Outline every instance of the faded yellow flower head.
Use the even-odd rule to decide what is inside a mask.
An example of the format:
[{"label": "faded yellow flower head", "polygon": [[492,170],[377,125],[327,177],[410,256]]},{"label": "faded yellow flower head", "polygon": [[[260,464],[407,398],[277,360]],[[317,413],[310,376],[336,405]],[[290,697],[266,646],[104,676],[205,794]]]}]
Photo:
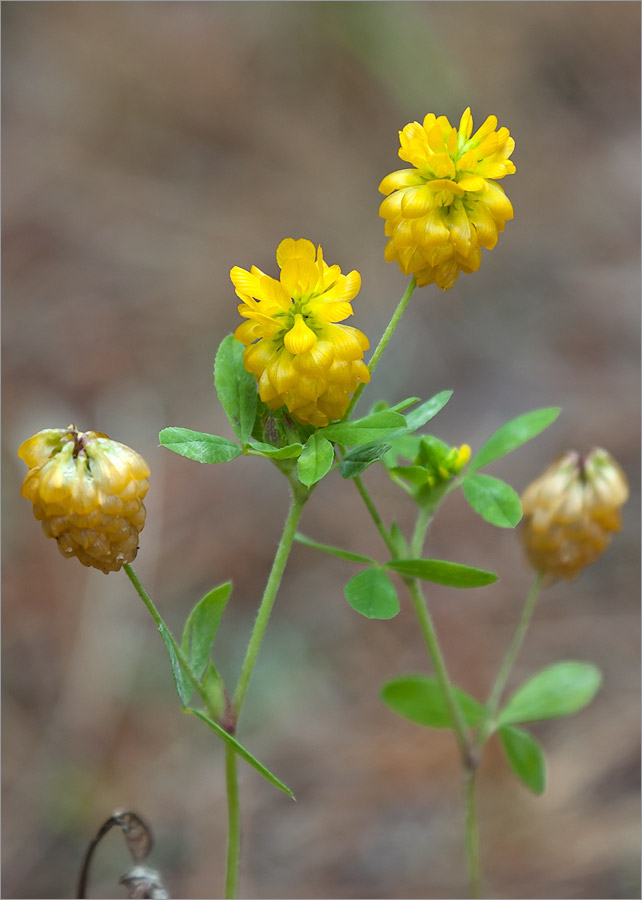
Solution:
[{"label": "faded yellow flower head", "polygon": [[239,314],[248,320],[236,329],[234,337],[246,346],[243,359],[245,367],[258,381],[260,398],[272,409],[285,406],[299,423],[325,427],[330,420],[342,418],[357,384],[371,380],[362,355],[369,346],[368,338],[356,328],[338,324],[353,314],[351,302],[359,291],[361,278],[355,270],[343,276],[338,265],[328,266],[324,261],[321,246],[317,250],[309,240],[287,238],[278,245],[276,256],[281,272],[278,281],[253,266],[249,272],[239,267],[232,268],[230,276],[240,300]]},{"label": "faded yellow flower head", "polygon": [[621,530],[620,508],[627,501],[629,492],[627,480],[621,468],[605,450],[595,447],[584,460],[576,451],[569,451],[561,457],[539,478],[526,488],[521,498],[524,516],[520,534],[530,563],[537,570],[545,573],[550,581],[560,578],[573,579],[586,567],[594,563],[609,545],[612,533]]},{"label": "faded yellow flower head", "polygon": [[146,511],[142,501],[148,490],[149,466],[138,453],[98,432],[81,432],[73,424],[64,429],[45,429],[21,444],[17,454],[30,468],[22,486],[22,495],[32,501],[35,518],[41,521],[45,536],[56,539],[60,552],[66,557],[76,556],[83,565],[96,568],[106,573],[118,570],[135,559],[138,548],[138,536],[144,527]]},{"label": "faded yellow flower head", "polygon": [[379,215],[386,220],[385,232],[389,239],[385,252],[386,261],[397,261],[403,273],[414,275],[419,287],[435,282],[442,290],[449,290],[455,283],[460,271],[471,273],[479,269],[482,248],[493,249],[506,221],[513,218],[513,208],[504,191],[495,181],[515,172],[515,165],[509,160],[515,145],[507,127],[497,128],[497,118],[490,115],[474,135],[471,112],[468,108],[462,116],[458,130],[451,125],[447,117],[428,114],[422,124],[411,122],[399,133],[401,146],[398,155],[415,168],[394,171],[380,182],[379,191],[387,196],[380,206]]}]

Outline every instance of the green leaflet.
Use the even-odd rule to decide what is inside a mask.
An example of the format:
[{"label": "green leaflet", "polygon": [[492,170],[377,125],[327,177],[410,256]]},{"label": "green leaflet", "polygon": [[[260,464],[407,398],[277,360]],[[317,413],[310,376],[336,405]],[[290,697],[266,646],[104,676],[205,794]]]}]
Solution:
[{"label": "green leaflet", "polygon": [[312,434],[306,443],[298,459],[297,466],[299,481],[307,487],[311,487],[325,476],[330,470],[334,461],[334,446],[318,432]]},{"label": "green leaflet", "polygon": [[546,781],[546,760],[542,749],[538,742],[528,733],[512,726],[505,725],[499,728],[499,734],[502,746],[508,762],[511,768],[520,781],[535,794],[540,795],[544,792]]},{"label": "green leaflet", "polygon": [[514,418],[498,429],[482,447],[470,462],[468,470],[470,473],[485,466],[515,449],[533,438],[555,421],[561,411],[559,407],[552,407],[535,410]]},{"label": "green leaflet", "polygon": [[218,397],[231,425],[239,440],[243,445],[247,442],[253,430],[258,400],[257,386],[254,378],[243,366],[244,346],[231,335],[227,335],[222,341],[216,355],[214,369],[214,382]]},{"label": "green leaflet", "polygon": [[384,571],[379,566],[373,566],[359,573],[349,580],[345,587],[345,595],[348,602],[355,610],[367,618],[382,619],[391,619],[399,613],[400,608],[396,589]]},{"label": "green leaflet", "polygon": [[574,661],[564,661],[545,668],[515,691],[499,714],[497,721],[499,725],[549,719],[568,715],[578,711],[591,702],[600,687],[602,676],[600,670],[593,664]]},{"label": "green leaflet", "polygon": [[[445,698],[436,678],[421,676],[406,676],[387,683],[382,689],[381,696],[384,703],[396,713],[420,725],[439,729],[453,727],[452,719]],[[454,692],[463,716],[467,724],[472,727],[478,726],[483,720],[486,709],[466,692],[455,687]]]},{"label": "green leaflet", "polygon": [[463,478],[462,487],[465,496],[472,509],[490,523],[498,527],[513,528],[518,524],[522,516],[522,510],[520,498],[510,485],[496,478],[483,474],[472,474]]},{"label": "green leaflet", "polygon": [[235,443],[219,436],[195,431],[179,427],[168,427],[159,432],[159,440],[161,445],[180,455],[201,463],[218,463],[230,461],[242,453],[241,448]]},{"label": "green leaflet", "polygon": [[417,559],[409,560],[393,560],[386,563],[384,567],[395,571],[407,577],[419,578],[439,584],[460,588],[470,588],[482,586],[498,581],[498,576],[491,572],[464,565],[442,560]]}]

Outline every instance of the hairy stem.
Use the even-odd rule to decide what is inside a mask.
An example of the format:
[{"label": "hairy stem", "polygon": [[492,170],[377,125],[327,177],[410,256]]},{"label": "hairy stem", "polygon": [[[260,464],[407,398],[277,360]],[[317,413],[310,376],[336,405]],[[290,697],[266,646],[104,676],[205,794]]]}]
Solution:
[{"label": "hairy stem", "polygon": [[[372,375],[381,357],[392,337],[400,321],[414,291],[416,286],[416,282],[413,275],[397,307],[394,312],[390,321],[375,350],[368,366],[369,372]],[[343,418],[347,419],[356,405],[365,387],[365,383],[361,383],[358,387],[354,394]]]},{"label": "hairy stem", "polygon": [[225,893],[226,900],[236,897],[237,892],[240,866],[241,830],[237,765],[237,755],[233,748],[226,744],[225,752],[226,788],[227,796],[228,822]]},{"label": "hairy stem", "polygon": [[274,604],[304,505],[310,492],[301,485],[294,486],[290,506],[284,529],[273,563],[259,608],[244,659],[232,703],[235,714],[239,714],[245,698],[272,608]]}]

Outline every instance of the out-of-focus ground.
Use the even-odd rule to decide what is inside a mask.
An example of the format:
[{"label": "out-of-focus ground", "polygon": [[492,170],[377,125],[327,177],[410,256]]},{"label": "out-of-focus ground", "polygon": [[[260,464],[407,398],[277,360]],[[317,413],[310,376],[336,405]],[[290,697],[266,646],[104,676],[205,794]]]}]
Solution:
[{"label": "out-of-focus ground", "polygon": [[[171,626],[179,630],[192,604],[212,585],[231,578],[236,586],[218,638],[216,659],[233,683],[287,507],[286,483],[267,461],[243,458],[221,467],[199,466],[158,447],[157,432],[169,423],[232,436],[212,389],[212,364],[218,343],[239,321],[228,269],[255,264],[276,275],[275,247],[284,236],[304,236],[322,244],[327,259],[364,276],[352,322],[377,340],[406,284],[396,266],[385,263],[377,186],[384,175],[399,167],[397,129],[433,110],[456,121],[469,104],[478,125],[493,112],[515,137],[517,174],[503,181],[517,213],[477,274],[461,277],[453,290],[419,289],[363,403],[455,389],[453,400],[431,425],[442,439],[479,446],[504,420],[534,407],[560,404],[564,413],[548,432],[489,470],[522,489],[561,451],[604,445],[625,468],[632,488],[622,530],[603,559],[574,582],[545,591],[511,683],[560,658],[592,660],[604,670],[604,686],[593,704],[575,717],[532,726],[548,753],[550,782],[538,799],[512,778],[494,742],[483,760],[479,797],[481,842],[488,894],[501,898],[639,897],[639,112],[640,8],[638,3],[295,3],[12,3],[2,5],[3,31],[4,572],[3,619],[3,897],[71,897],[85,843],[116,807],[134,808],[151,822],[157,839],[152,858],[176,898],[212,898],[223,892],[225,817],[222,747],[201,724],[180,714],[161,640],[123,573],[106,577],[64,559],[43,535],[19,489],[26,470],[15,450],[31,433],[73,422],[138,448],[152,466],[147,522],[136,567]],[[296,792],[296,805],[241,764],[244,845],[240,896],[268,898],[467,897],[462,838],[462,798],[453,738],[397,719],[377,698],[381,684],[393,676],[429,669],[410,608],[388,623],[364,620],[346,605],[342,588],[355,566],[298,546],[293,552],[241,722],[240,738]],[[428,554],[496,569],[501,581],[470,593],[431,587],[431,607],[454,679],[483,700],[531,581],[514,534],[482,523],[457,495],[449,499],[434,526]],[[301,529],[318,539],[385,559],[379,539],[352,487],[337,476],[322,483],[305,512]],[[129,859],[115,834],[98,850],[91,896],[112,898]],[[387,518],[411,528],[412,508],[375,466],[364,476]]]}]

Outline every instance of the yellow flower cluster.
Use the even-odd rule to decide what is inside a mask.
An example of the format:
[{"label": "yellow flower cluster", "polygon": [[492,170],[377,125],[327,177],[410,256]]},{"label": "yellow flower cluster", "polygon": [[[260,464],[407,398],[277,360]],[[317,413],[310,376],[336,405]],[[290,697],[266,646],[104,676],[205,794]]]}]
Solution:
[{"label": "yellow flower cluster", "polygon": [[378,190],[388,198],[381,203],[379,215],[386,220],[385,232],[389,239],[385,252],[386,261],[397,261],[403,273],[414,275],[419,287],[435,282],[442,290],[449,290],[455,283],[460,271],[470,273],[479,269],[482,248],[493,249],[506,221],[513,218],[513,208],[503,190],[494,180],[515,172],[515,165],[509,160],[514,148],[514,141],[506,127],[497,128],[497,118],[490,115],[474,135],[471,112],[468,108],[462,116],[458,130],[451,125],[447,117],[428,114],[422,124],[411,122],[401,131],[399,157],[414,167],[393,172],[383,179]]},{"label": "yellow flower cluster", "polygon": [[146,511],[142,501],[148,489],[149,467],[143,458],[129,447],[110,439],[102,433],[78,431],[73,424],[65,429],[48,429],[41,431],[23,443],[18,450],[19,457],[30,467],[22,487],[22,495],[32,501],[35,518],[41,521],[45,536],[57,539],[59,551],[66,557],[76,556],[83,565],[96,568],[105,573],[119,570],[123,564],[133,562],[138,550],[138,536],[144,527]]},{"label": "yellow flower cluster", "polygon": [[248,320],[236,329],[234,337],[245,345],[244,366],[258,381],[260,398],[272,409],[285,406],[298,422],[319,427],[343,416],[359,383],[370,381],[370,375],[362,355],[369,346],[367,337],[356,328],[338,324],[353,314],[351,302],[359,291],[361,278],[355,270],[343,276],[338,265],[327,266],[320,246],[317,251],[309,240],[287,238],[278,245],[276,256],[281,273],[278,281],[254,266],[248,271],[239,267],[232,268],[230,276],[240,300],[239,313]]},{"label": "yellow flower cluster", "polygon": [[626,478],[620,467],[604,449],[594,448],[584,460],[574,451],[569,451],[560,458],[539,478],[527,487],[521,499],[524,514],[521,536],[530,563],[537,570],[547,574],[550,581],[558,578],[573,579],[586,567],[595,562],[609,545],[612,533],[621,530],[620,508],[627,501],[629,491]]}]

